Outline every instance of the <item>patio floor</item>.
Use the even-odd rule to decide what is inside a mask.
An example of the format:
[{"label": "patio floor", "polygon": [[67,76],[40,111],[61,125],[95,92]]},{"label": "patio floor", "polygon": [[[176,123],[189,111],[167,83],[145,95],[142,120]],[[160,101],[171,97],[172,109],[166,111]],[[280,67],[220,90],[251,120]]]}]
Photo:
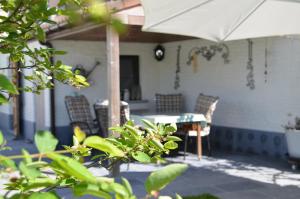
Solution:
[{"label": "patio floor", "polygon": [[[172,195],[176,192],[184,196],[197,195],[203,193],[209,193],[224,199],[255,199],[300,199],[300,171],[292,171],[287,163],[273,159],[265,158],[265,157],[218,153],[213,157],[205,157],[199,162],[196,155],[190,154],[184,162],[183,157],[167,158],[172,162],[183,162],[189,164],[189,168],[186,173],[177,179],[165,189],[162,193]],[[143,183],[150,172],[159,168],[160,166],[154,165],[130,164],[129,171],[126,164],[121,166],[122,176],[126,177],[132,184],[135,192],[140,199],[145,193]],[[92,171],[98,175],[108,174],[103,169],[93,168]]]},{"label": "patio floor", "polygon": [[[262,199],[296,199],[300,198],[300,171],[292,171],[289,165],[284,161],[275,159],[252,155],[251,156],[219,152],[210,157],[204,156],[202,160],[198,161],[196,155],[190,154],[184,162],[182,156],[167,158],[170,162],[183,162],[189,164],[189,169],[165,189],[162,193],[172,195],[176,192],[184,196],[191,195],[197,195],[203,193],[209,193],[217,196],[223,199],[245,199],[249,198]],[[140,199],[145,194],[143,183],[150,172],[161,167],[157,165],[147,165],[131,163],[128,170],[127,165],[121,165],[122,176],[126,177],[131,183],[135,192]],[[33,144],[27,144],[22,140],[9,140],[9,145],[13,146],[17,149],[8,153],[15,154],[19,151],[22,146],[32,152],[36,150]],[[107,171],[102,168],[90,168],[95,175],[99,176],[108,175]],[[59,193],[67,198],[73,198],[71,193],[67,190],[60,190]]]}]

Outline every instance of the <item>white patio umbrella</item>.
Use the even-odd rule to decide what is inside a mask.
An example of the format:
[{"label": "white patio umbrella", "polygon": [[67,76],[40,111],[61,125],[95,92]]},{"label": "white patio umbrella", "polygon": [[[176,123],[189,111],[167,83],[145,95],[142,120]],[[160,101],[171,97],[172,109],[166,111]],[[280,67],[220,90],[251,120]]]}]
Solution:
[{"label": "white patio umbrella", "polygon": [[300,0],[141,0],[145,16],[145,22],[143,28],[144,31],[184,35],[202,38],[219,42],[233,40],[261,37],[292,35],[296,35],[300,34]]}]

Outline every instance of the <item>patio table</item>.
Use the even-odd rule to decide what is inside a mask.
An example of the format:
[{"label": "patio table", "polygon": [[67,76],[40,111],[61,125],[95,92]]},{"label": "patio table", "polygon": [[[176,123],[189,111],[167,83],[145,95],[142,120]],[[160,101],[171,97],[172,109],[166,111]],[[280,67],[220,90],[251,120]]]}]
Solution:
[{"label": "patio table", "polygon": [[201,159],[202,155],[202,150],[201,131],[203,123],[206,125],[206,120],[204,115],[202,114],[191,113],[165,114],[145,113],[143,114],[134,114],[130,115],[131,120],[132,120],[138,125],[142,125],[142,119],[145,119],[150,121],[156,124],[160,123],[163,124],[177,123],[178,124],[188,123],[192,123],[196,125],[197,127],[197,154],[199,159]]}]

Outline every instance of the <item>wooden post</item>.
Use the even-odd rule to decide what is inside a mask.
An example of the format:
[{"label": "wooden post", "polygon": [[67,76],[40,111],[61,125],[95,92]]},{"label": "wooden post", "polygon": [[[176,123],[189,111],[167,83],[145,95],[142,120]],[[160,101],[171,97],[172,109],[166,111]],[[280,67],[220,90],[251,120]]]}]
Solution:
[{"label": "wooden post", "polygon": [[[120,74],[119,45],[119,37],[118,33],[115,32],[111,26],[107,26],[106,31],[106,36],[107,58],[107,84],[108,86],[107,91],[109,103],[108,110],[108,121],[109,127],[119,125],[120,123]],[[117,165],[113,169],[112,168],[111,175],[116,176],[118,176],[120,172],[119,164],[115,164]]]},{"label": "wooden post", "polygon": [[202,144],[201,129],[202,131],[201,123],[197,123],[197,151],[198,159],[201,160],[202,158]]},{"label": "wooden post", "polygon": [[[13,107],[13,130],[15,138],[18,138],[20,135],[20,106],[19,108],[20,100],[19,102],[20,98],[19,95],[13,95],[12,97]],[[13,69],[12,72],[12,82],[17,86],[15,87],[19,87],[19,76],[18,69]],[[11,62],[11,66],[15,68],[17,67],[17,63]]]}]

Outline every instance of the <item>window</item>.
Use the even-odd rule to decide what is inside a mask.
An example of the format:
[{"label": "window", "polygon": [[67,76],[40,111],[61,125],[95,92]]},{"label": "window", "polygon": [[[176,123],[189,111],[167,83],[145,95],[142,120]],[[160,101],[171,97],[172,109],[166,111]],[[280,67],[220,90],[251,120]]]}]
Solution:
[{"label": "window", "polygon": [[121,99],[124,99],[124,93],[125,89],[128,89],[130,98],[130,100],[140,100],[141,98],[140,82],[139,75],[139,57],[137,56],[120,56],[120,83],[121,95]]}]

